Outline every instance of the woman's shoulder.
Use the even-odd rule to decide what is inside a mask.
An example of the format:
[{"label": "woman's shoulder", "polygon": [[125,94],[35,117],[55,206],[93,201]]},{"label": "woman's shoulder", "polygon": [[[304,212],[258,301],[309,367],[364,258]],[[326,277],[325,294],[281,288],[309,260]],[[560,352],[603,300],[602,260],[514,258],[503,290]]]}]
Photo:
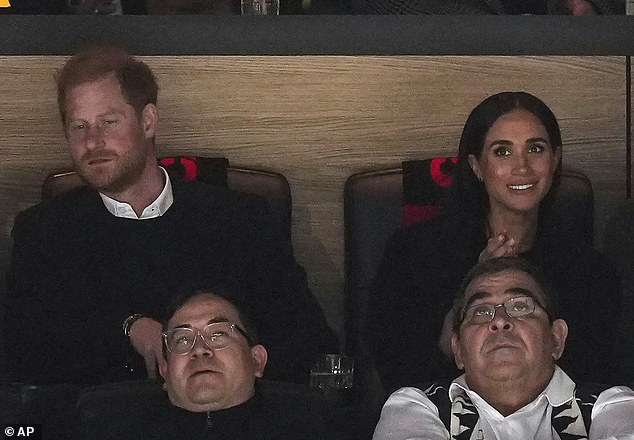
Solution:
[{"label": "woman's shoulder", "polygon": [[616,265],[589,241],[575,236],[562,227],[548,231],[542,235],[538,235],[538,253],[533,257],[541,262],[542,269],[552,278],[559,279],[565,279],[567,283],[577,284],[582,283],[594,283],[607,280],[617,282],[620,276]]},{"label": "woman's shoulder", "polygon": [[471,247],[480,240],[478,231],[469,231],[465,228],[460,227],[450,216],[442,215],[433,219],[404,227],[396,231],[390,238],[386,247],[387,250],[399,250],[402,252],[410,250],[418,254],[427,252],[436,254],[444,249],[451,249],[453,253],[457,249],[463,250],[467,247]]},{"label": "woman's shoulder", "polygon": [[452,219],[446,215],[441,215],[432,219],[415,223],[411,225],[404,226],[398,230],[392,235],[391,239],[396,241],[417,242],[424,242],[426,243],[438,241],[445,241],[449,238],[454,236],[458,231],[454,229]]}]

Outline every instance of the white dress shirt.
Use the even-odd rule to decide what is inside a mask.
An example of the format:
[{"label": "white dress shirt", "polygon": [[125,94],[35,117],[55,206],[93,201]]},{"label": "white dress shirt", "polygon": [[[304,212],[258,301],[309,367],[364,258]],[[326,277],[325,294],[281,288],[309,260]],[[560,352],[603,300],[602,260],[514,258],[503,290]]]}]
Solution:
[{"label": "white dress shirt", "polygon": [[173,195],[171,182],[168,173],[164,168],[160,167],[164,174],[165,178],[165,184],[162,191],[155,200],[144,209],[140,216],[137,215],[131,205],[127,203],[118,201],[104,194],[99,193],[107,210],[113,215],[117,217],[141,220],[155,218],[163,215],[173,203]]},{"label": "white dress shirt", "polygon": [[[477,439],[496,440],[522,440],[527,439],[550,440],[559,440],[560,438],[551,425],[552,408],[573,399],[575,383],[557,366],[552,378],[545,390],[533,401],[510,415],[505,417],[467,386],[464,375],[453,381],[449,389],[449,395],[452,402],[457,395],[466,393],[478,410],[479,420],[474,430]],[[382,410],[380,419],[374,433],[373,440],[450,440],[450,435],[439,416],[437,408],[421,389],[406,387],[398,390],[389,397]],[[624,386],[610,388],[599,395],[591,414],[592,420],[588,440],[634,440],[634,390]]]}]

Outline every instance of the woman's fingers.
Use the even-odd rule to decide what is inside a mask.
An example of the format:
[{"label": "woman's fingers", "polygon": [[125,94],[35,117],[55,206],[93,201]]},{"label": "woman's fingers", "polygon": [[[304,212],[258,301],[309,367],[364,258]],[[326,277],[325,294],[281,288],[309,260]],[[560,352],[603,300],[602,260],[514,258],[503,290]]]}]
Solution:
[{"label": "woman's fingers", "polygon": [[494,258],[498,258],[498,257],[515,255],[516,242],[514,238],[508,238],[504,232],[493,236],[488,240],[486,248],[479,254],[479,262],[485,261]]}]

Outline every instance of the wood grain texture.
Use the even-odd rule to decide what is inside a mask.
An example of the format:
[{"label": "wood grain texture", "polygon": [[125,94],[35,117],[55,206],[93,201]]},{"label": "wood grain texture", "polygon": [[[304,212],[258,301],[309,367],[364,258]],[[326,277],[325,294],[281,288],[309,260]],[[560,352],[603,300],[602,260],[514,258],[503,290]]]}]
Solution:
[{"label": "wood grain texture", "polygon": [[[296,255],[307,270],[311,287],[321,302],[333,327],[343,329],[343,186],[347,177],[355,172],[397,165],[403,160],[455,153],[463,123],[471,109],[488,95],[505,90],[526,90],[542,98],[560,119],[564,143],[564,161],[586,171],[595,189],[597,242],[600,246],[606,217],[625,196],[625,57],[606,57],[332,56],[247,57],[213,56],[143,57],[154,70],[160,85],[159,104],[161,120],[157,142],[159,154],[224,155],[235,165],[258,167],[285,174],[291,186],[294,203],[294,240]],[[53,56],[0,56],[0,152],[5,163],[0,177],[1,237],[5,239],[17,211],[39,201],[39,187],[47,173],[70,167],[57,111],[53,74],[66,58]]]}]

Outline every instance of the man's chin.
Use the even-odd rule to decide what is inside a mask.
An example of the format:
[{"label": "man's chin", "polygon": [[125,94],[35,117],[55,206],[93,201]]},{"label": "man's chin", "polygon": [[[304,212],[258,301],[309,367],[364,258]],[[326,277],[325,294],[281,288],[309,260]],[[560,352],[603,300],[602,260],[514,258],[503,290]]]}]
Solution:
[{"label": "man's chin", "polygon": [[217,379],[209,376],[198,376],[190,380],[187,387],[187,395],[190,402],[197,405],[212,405],[217,402],[219,395],[219,384]]},{"label": "man's chin", "polygon": [[78,173],[89,186],[100,191],[108,190],[111,185],[112,187],[113,179],[112,173],[103,165],[92,166],[88,165],[82,165],[82,167],[77,169]]},{"label": "man's chin", "polygon": [[92,188],[106,195],[111,195],[120,194],[130,187],[130,184],[123,179],[113,175],[112,173],[102,172],[97,172],[97,170],[92,170],[88,172],[81,172],[79,173],[85,182]]},{"label": "man's chin", "polygon": [[522,365],[516,362],[508,361],[499,361],[488,366],[486,371],[488,371],[491,378],[498,381],[505,381],[514,380],[523,376],[526,372],[526,368]]}]

